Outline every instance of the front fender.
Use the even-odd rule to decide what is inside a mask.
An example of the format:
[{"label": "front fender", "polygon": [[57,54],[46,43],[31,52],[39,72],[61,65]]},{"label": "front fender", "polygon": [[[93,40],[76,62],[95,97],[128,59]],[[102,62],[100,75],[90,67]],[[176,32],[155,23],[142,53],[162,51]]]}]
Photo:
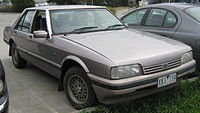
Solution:
[{"label": "front fender", "polygon": [[80,65],[82,66],[82,67],[85,71],[85,72],[89,73],[89,70],[85,63],[79,58],[76,56],[70,55],[65,58],[63,60],[61,64],[62,65],[64,65],[65,61],[70,60],[72,60],[76,62]]}]

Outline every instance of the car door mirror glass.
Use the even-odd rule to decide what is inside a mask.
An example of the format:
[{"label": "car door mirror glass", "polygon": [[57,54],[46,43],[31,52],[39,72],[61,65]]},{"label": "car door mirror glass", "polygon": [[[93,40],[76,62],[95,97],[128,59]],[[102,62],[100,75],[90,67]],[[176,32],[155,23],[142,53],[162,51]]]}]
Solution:
[{"label": "car door mirror glass", "polygon": [[34,31],[33,34],[34,38],[47,38],[48,34],[46,31],[42,30],[36,30],[38,31]]}]

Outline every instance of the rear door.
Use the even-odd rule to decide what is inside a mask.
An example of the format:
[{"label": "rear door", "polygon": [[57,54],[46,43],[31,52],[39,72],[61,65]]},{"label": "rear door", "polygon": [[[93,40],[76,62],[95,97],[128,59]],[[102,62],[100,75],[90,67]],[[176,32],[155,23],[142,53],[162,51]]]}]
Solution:
[{"label": "rear door", "polygon": [[168,10],[159,8],[152,8],[149,13],[145,20],[142,24],[141,31],[144,31],[153,33],[157,34],[171,38],[175,32],[177,28],[178,18],[175,14]]},{"label": "rear door", "polygon": [[18,49],[21,54],[20,55],[27,60],[27,55],[25,54],[27,50],[30,50],[30,39],[32,38],[31,29],[33,28],[31,28],[33,20],[35,13],[36,12],[32,10],[30,11],[26,11],[22,16],[19,21],[16,25],[14,29],[14,33],[13,35],[15,44],[16,44]]},{"label": "rear door", "polygon": [[147,14],[148,10],[147,8],[143,9],[140,9],[132,12],[125,16],[121,19],[123,23],[128,24],[129,27],[131,28],[138,29],[139,30],[141,26],[142,21],[146,14]]}]

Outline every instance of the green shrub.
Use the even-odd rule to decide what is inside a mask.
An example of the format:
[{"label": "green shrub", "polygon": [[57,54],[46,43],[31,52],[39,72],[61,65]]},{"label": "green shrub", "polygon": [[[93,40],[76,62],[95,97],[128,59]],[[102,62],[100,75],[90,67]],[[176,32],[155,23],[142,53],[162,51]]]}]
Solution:
[{"label": "green shrub", "polygon": [[115,14],[116,12],[117,11],[113,8],[109,6],[107,6],[107,10],[108,9]]},{"label": "green shrub", "polygon": [[84,109],[84,110],[79,113],[200,113],[200,78],[197,80],[192,82],[184,81],[181,83],[176,87],[166,91],[162,92],[149,96],[135,100],[126,103],[122,103],[113,105],[103,105],[91,108]]},{"label": "green shrub", "polygon": [[0,12],[12,12],[12,7],[8,5],[0,7]]},{"label": "green shrub", "polygon": [[12,7],[13,11],[17,12],[21,12],[26,8],[35,6],[35,4],[34,0],[13,0],[11,1],[13,5]]}]

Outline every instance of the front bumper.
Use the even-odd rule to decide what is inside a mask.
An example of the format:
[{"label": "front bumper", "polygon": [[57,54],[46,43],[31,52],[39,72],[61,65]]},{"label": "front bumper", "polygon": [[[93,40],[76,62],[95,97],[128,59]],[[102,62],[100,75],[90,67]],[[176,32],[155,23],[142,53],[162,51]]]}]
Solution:
[{"label": "front bumper", "polygon": [[[135,99],[146,96],[152,94],[169,89],[177,85],[181,82],[182,78],[185,77],[190,74],[194,73],[196,68],[196,64],[195,60],[193,60],[189,62],[180,66],[171,69],[156,73],[145,75],[134,77],[118,80],[111,80],[103,78],[90,74],[88,74],[88,75],[92,81],[92,85],[97,97],[99,101],[100,102],[104,104],[109,104],[118,103]],[[177,82],[173,84],[161,88],[157,88],[157,81],[159,77],[166,75],[172,74],[173,73],[177,73]]]}]

